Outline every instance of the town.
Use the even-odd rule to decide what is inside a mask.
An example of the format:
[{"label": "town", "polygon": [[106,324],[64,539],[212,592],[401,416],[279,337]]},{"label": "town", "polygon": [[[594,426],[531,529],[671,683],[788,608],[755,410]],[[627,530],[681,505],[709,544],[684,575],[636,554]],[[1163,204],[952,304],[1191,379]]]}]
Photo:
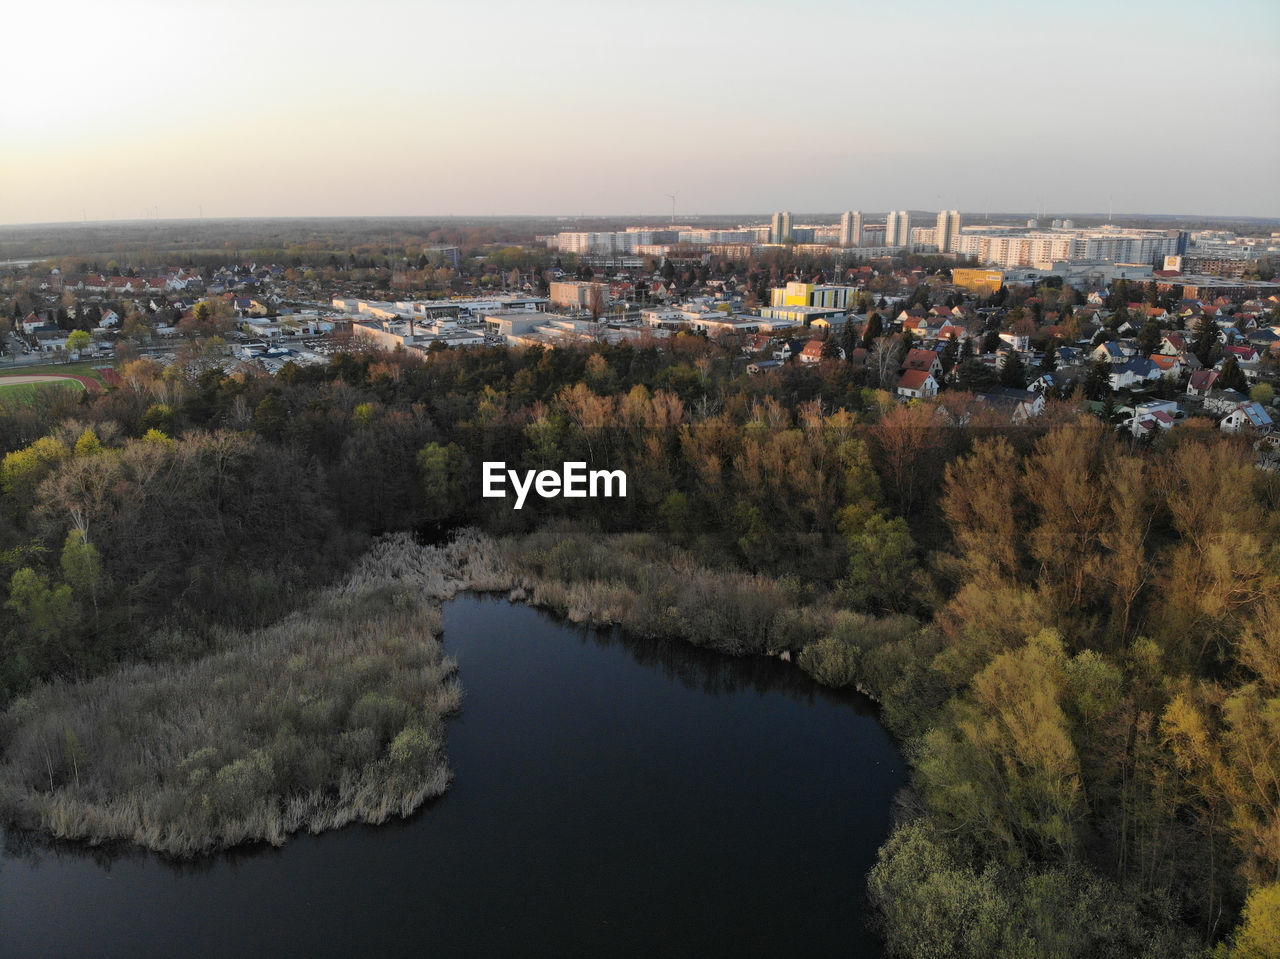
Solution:
[{"label": "town", "polygon": [[142,355],[196,372],[211,368],[279,373],[286,366],[325,364],[339,351],[384,349],[418,352],[499,345],[548,348],[626,342],[662,349],[674,336],[693,333],[717,345],[745,376],[769,378],[795,367],[842,368],[857,386],[910,402],[957,391],[977,400],[965,413],[1018,425],[1042,413],[1046,402],[1073,400],[1134,438],[1149,439],[1197,417],[1259,438],[1260,462],[1274,463],[1275,390],[1280,377],[1280,234],[1239,235],[1229,230],[1077,225],[1071,218],[974,224],[955,210],[939,212],[934,227],[911,226],[915,211],[889,211],[883,221],[852,210],[805,226],[784,211],[757,225],[628,225],[618,229],[534,234],[518,224],[507,238],[462,228],[435,231],[436,241],[397,249],[369,244],[342,255],[294,251],[274,258],[160,264],[152,251],[131,262],[83,262],[66,255],[4,267],[4,367],[85,362],[111,366]]}]

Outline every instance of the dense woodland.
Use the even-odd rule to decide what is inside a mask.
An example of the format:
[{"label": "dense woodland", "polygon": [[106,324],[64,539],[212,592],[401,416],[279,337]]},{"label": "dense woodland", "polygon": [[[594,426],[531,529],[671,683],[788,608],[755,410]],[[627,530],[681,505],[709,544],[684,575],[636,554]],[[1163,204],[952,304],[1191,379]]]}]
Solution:
[{"label": "dense woodland", "polygon": [[[123,386],[94,397],[0,410],[0,699],[11,703],[0,728],[7,751],[24,710],[59,704],[57,684],[107,682],[123,662],[171,669],[225,654],[226,630],[270,630],[318,586],[335,581],[376,534],[406,530],[436,541],[467,525],[499,536],[532,601],[737,653],[790,652],[821,681],[870,691],[913,762],[913,785],[869,883],[894,956],[1072,956],[1275,955],[1280,919],[1280,477],[1256,469],[1249,443],[1192,422],[1153,445],[1136,445],[1062,401],[1029,427],[1010,429],[954,390],[935,403],[902,406],[838,360],[751,378],[731,351],[684,333],[662,350],[641,347],[338,355],[328,367],[287,367],[278,377],[128,363]],[[626,500],[530,500],[522,510],[479,495],[480,462],[503,459],[511,469],[555,468],[577,459],[630,476]],[[68,786],[84,758],[67,736],[48,791]]]}]

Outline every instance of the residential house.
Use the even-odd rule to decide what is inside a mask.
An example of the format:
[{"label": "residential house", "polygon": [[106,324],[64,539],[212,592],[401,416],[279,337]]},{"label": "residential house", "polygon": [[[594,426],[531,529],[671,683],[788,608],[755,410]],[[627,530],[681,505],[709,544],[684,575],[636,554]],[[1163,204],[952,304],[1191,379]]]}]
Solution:
[{"label": "residential house", "polygon": [[940,377],[943,371],[939,352],[918,348],[913,348],[907,353],[902,366],[903,370],[915,370],[928,372],[936,378]]},{"label": "residential house", "polygon": [[787,339],[782,341],[775,349],[773,353],[773,358],[780,362],[786,362],[793,357],[798,357],[805,347],[807,342],[796,339]]},{"label": "residential house", "polygon": [[1172,356],[1160,353],[1155,353],[1148,358],[1160,370],[1162,375],[1174,379],[1180,379],[1187,370],[1181,356]]},{"label": "residential house", "polygon": [[1251,332],[1247,338],[1248,343],[1262,354],[1280,352],[1280,335],[1275,328],[1265,328]]},{"label": "residential house", "polygon": [[1237,406],[1224,416],[1220,423],[1220,428],[1225,431],[1234,432],[1249,430],[1264,435],[1271,432],[1274,425],[1271,416],[1260,403],[1252,402],[1245,402]]},{"label": "residential house", "polygon": [[944,319],[932,332],[938,340],[956,339],[958,341],[962,341],[967,338],[967,332],[966,328],[962,323],[956,322],[950,319]]},{"label": "residential house", "polygon": [[1177,402],[1165,400],[1154,400],[1135,405],[1128,423],[1129,429],[1134,436],[1152,435],[1161,430],[1168,430],[1174,425],[1180,413]]},{"label": "residential house", "polygon": [[[815,364],[820,362],[823,358],[822,353],[827,341],[815,339],[807,342],[799,355],[799,361],[803,364]],[[844,351],[837,346],[838,355],[842,360],[844,357]]]},{"label": "residential house", "polygon": [[1163,374],[1159,367],[1149,359],[1142,357],[1130,357],[1121,365],[1113,367],[1110,377],[1111,386],[1113,390],[1128,389],[1141,389],[1154,382],[1159,380]]},{"label": "residential house", "polygon": [[1237,390],[1228,389],[1226,390],[1216,390],[1212,391],[1204,397],[1204,407],[1207,412],[1226,416],[1237,407],[1248,402],[1248,398]]},{"label": "residential house", "polygon": [[123,276],[115,276],[107,279],[107,288],[110,292],[118,294],[138,294],[147,290],[147,282],[144,278]]},{"label": "residential house", "polygon": [[1248,380],[1255,381],[1260,374],[1261,356],[1257,350],[1251,346],[1227,346],[1224,351],[1226,355],[1232,355],[1236,357],[1239,368]]},{"label": "residential house", "polygon": [[920,399],[934,397],[938,391],[938,383],[932,374],[925,370],[910,369],[906,371],[899,381],[896,392],[899,396]]},{"label": "residential house", "polygon": [[1103,360],[1117,366],[1123,364],[1128,357],[1118,342],[1110,341],[1098,344],[1089,355],[1090,360],[1094,362]]},{"label": "residential house", "polygon": [[49,325],[49,320],[45,317],[40,315],[33,311],[29,313],[22,319],[20,323],[23,333],[29,336],[34,334],[36,330]]},{"label": "residential house", "polygon": [[1048,372],[1041,374],[1028,383],[1027,390],[1031,392],[1043,393],[1054,388],[1057,384],[1057,380],[1053,372]]},{"label": "residential house", "polygon": [[1238,346],[1227,346],[1224,351],[1227,354],[1235,355],[1239,364],[1243,369],[1246,364],[1256,364],[1260,358],[1257,350],[1251,346],[1238,345]]},{"label": "residential house", "polygon": [[1063,346],[1055,350],[1055,358],[1057,366],[1061,367],[1082,365],[1085,361],[1085,354],[1080,348]]},{"label": "residential house", "polygon": [[1045,404],[1045,396],[1041,393],[1010,388],[1006,388],[986,393],[976,394],[978,398],[1004,413],[1013,424],[1020,424],[1037,416],[1043,411]]}]

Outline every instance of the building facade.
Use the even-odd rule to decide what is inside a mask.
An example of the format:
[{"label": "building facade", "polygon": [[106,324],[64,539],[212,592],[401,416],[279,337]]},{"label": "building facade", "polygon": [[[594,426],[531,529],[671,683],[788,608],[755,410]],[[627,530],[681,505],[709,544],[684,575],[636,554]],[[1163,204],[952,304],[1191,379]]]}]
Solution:
[{"label": "building facade", "polygon": [[952,251],[955,236],[960,232],[961,224],[961,217],[957,210],[939,212],[936,224],[934,242],[940,253],[946,253]]},{"label": "building facade", "polygon": [[775,213],[772,218],[769,239],[771,243],[784,243],[792,238],[792,214],[786,211]]},{"label": "building facade", "polygon": [[839,238],[840,245],[847,247],[860,245],[862,241],[862,215],[860,211],[846,211],[841,215]]},{"label": "building facade", "polygon": [[907,247],[910,242],[910,221],[907,211],[889,211],[886,220],[886,228],[885,245],[891,247]]}]

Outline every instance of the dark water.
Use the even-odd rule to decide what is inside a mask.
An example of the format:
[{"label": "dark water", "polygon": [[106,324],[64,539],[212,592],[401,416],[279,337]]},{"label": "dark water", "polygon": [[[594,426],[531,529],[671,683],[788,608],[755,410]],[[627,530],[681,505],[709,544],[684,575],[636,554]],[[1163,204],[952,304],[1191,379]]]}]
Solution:
[{"label": "dark water", "polygon": [[0,858],[0,957],[323,956],[879,956],[881,947],[865,925],[864,876],[888,830],[891,799],[905,779],[902,758],[861,699],[824,692],[789,666],[770,660],[733,660],[675,644],[654,644],[574,627],[502,600],[463,596],[445,607],[445,643],[459,661],[467,699],[448,729],[448,748],[456,777],[447,795],[408,821],[294,838],[283,849],[257,848],[178,867],[149,854],[92,854],[80,850],[18,849],[15,837]]}]

